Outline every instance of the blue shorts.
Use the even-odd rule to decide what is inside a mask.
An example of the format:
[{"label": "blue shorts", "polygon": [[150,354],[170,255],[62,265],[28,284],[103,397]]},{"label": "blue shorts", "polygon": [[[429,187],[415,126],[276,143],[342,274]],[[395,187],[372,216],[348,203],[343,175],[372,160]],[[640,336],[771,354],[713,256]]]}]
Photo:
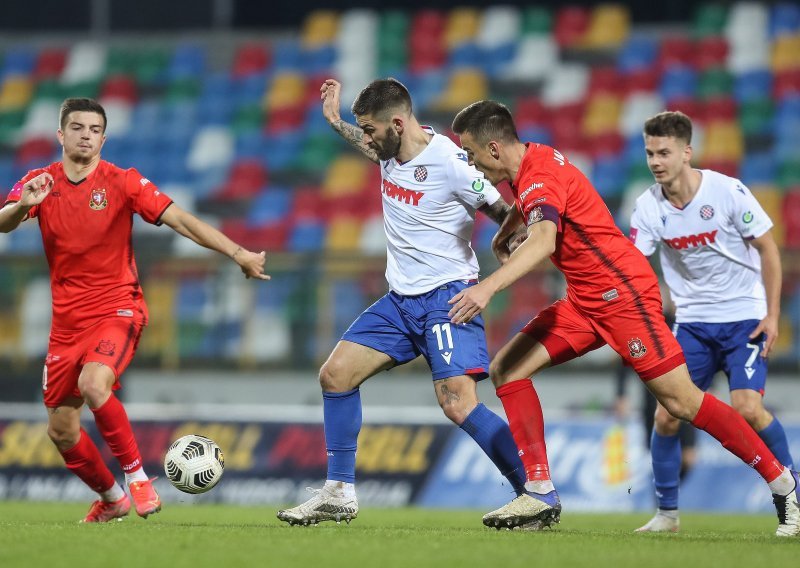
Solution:
[{"label": "blue shorts", "polygon": [[750,340],[749,336],[759,323],[759,320],[744,320],[739,322],[721,323],[686,323],[676,324],[674,328],[675,335],[684,352],[689,372],[693,381],[704,392],[710,387],[714,375],[721,370],[728,376],[729,390],[748,389],[764,393],[767,370],[767,360],[760,355],[764,345],[764,336]]},{"label": "blue shorts", "polygon": [[377,301],[359,316],[344,334],[341,339],[369,347],[388,355],[399,364],[404,364],[423,354],[430,367],[434,380],[463,375],[469,375],[478,380],[488,377],[489,364],[483,320],[479,315],[466,325],[451,324],[448,314],[451,307],[447,302],[455,295],[472,284],[461,281],[455,281],[441,286],[427,293],[413,296],[405,296],[390,292]]}]

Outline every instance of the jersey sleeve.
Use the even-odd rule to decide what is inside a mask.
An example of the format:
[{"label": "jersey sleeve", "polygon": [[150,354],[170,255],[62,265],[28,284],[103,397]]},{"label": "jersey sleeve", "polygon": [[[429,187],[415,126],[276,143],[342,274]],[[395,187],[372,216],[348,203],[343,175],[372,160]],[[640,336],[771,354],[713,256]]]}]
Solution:
[{"label": "jersey sleeve", "polygon": [[168,207],[172,204],[172,200],[158,189],[158,187],[149,180],[141,175],[136,169],[132,168],[126,171],[126,191],[130,201],[131,209],[138,214],[149,223],[159,225],[161,216]]},{"label": "jersey sleeve", "polygon": [[653,217],[648,208],[643,196],[638,199],[631,216],[630,225],[630,233],[629,238],[638,249],[646,256],[651,256],[655,251],[659,242],[659,238],[656,232],[656,228],[650,219]]},{"label": "jersey sleeve", "polygon": [[773,227],[773,223],[750,190],[741,182],[737,182],[735,189],[731,193],[731,220],[744,239],[752,239],[757,238],[763,235]]},{"label": "jersey sleeve", "polygon": [[501,198],[499,191],[475,168],[467,163],[465,154],[460,154],[451,158],[448,164],[448,178],[458,199],[466,203],[473,209],[477,209],[485,205],[492,205]]},{"label": "jersey sleeve", "polygon": [[528,227],[543,220],[548,220],[554,223],[560,232],[562,227],[561,219],[566,209],[566,199],[567,191],[564,183],[558,173],[552,170],[553,167],[574,167],[572,166],[560,165],[554,160],[554,165],[541,165],[520,180],[518,205],[525,223]]},{"label": "jersey sleeve", "polygon": [[[10,203],[18,202],[21,198],[24,184],[41,173],[42,173],[46,170],[35,170],[27,173],[25,177],[24,177],[14,185],[3,203],[2,207]],[[29,210],[26,218],[30,219],[38,216],[39,206],[35,205]]]}]

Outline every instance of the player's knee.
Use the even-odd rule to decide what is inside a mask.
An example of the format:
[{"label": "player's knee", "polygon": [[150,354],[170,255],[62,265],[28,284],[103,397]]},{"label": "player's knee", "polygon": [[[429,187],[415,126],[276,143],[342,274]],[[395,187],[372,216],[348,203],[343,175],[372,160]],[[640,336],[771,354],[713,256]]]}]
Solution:
[{"label": "player's knee", "polygon": [[323,392],[342,392],[348,390],[343,366],[334,360],[328,360],[321,366],[319,373],[319,380],[321,388]]},{"label": "player's knee", "polygon": [[654,426],[657,432],[662,435],[674,435],[678,433],[681,424],[680,420],[670,414],[666,411],[662,412],[656,412],[654,420]]},{"label": "player's knee", "polygon": [[50,424],[48,427],[47,432],[48,436],[60,451],[65,451],[73,447],[78,443],[80,435],[80,428],[71,428]]},{"label": "player's knee", "polygon": [[107,400],[111,393],[110,387],[103,381],[87,379],[78,381],[78,389],[81,395],[91,408],[96,408],[102,405]]},{"label": "player's knee", "polygon": [[490,362],[489,372],[492,382],[495,387],[499,387],[506,383],[510,379],[508,367],[503,360],[499,358],[496,358]]},{"label": "player's knee", "polygon": [[439,404],[446,417],[455,424],[459,426],[465,421],[467,417],[474,408],[467,408],[463,401],[458,400],[444,399],[439,398]]},{"label": "player's knee", "polygon": [[746,401],[733,404],[734,408],[752,427],[758,425],[764,421],[763,418],[765,411],[762,405],[752,401]]}]

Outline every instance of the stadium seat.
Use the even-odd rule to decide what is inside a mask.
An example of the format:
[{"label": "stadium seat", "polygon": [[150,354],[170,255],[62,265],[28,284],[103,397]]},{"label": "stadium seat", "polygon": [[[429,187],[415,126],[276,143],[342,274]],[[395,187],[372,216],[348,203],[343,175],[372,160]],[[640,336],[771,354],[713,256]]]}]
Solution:
[{"label": "stadium seat", "polygon": [[728,53],[729,49],[727,41],[724,37],[714,36],[710,36],[699,39],[693,48],[696,50],[695,65],[701,72],[712,68],[719,68],[725,66],[728,58]]},{"label": "stadium seat", "polygon": [[692,31],[695,37],[702,38],[710,36],[720,36],[724,32],[728,14],[727,7],[721,3],[711,2],[704,2],[696,7],[692,24]]},{"label": "stadium seat", "polygon": [[359,248],[362,222],[349,217],[332,218],[325,240],[325,250],[329,252],[356,252]]},{"label": "stadium seat", "polygon": [[479,29],[480,17],[478,10],[474,8],[463,7],[454,8],[447,14],[443,31],[443,38],[445,47],[450,50],[464,43],[473,42],[475,39]]},{"label": "stadium seat", "polygon": [[617,60],[616,65],[618,70],[623,73],[627,73],[649,69],[656,63],[656,58],[658,54],[658,43],[650,37],[641,35],[631,37],[621,46],[617,56]]},{"label": "stadium seat", "polygon": [[331,10],[315,10],[308,15],[304,22],[300,34],[302,47],[314,49],[324,45],[332,44],[335,39],[338,28],[339,13]]},{"label": "stadium seat", "polygon": [[589,85],[589,71],[587,65],[575,64],[563,64],[553,69],[546,79],[541,96],[543,103],[548,106],[570,104],[579,102],[584,100]]},{"label": "stadium seat", "polygon": [[472,68],[462,68],[454,71],[444,92],[433,106],[433,109],[450,112],[457,112],[466,106],[478,100],[488,99],[489,89],[488,82],[484,73],[480,70]]},{"label": "stadium seat", "polygon": [[65,66],[61,75],[61,82],[67,85],[73,85],[89,81],[97,81],[102,75],[104,71],[107,52],[107,48],[98,43],[88,42],[81,42],[76,44],[70,49]]},{"label": "stadium seat", "polygon": [[616,135],[620,118],[622,103],[620,98],[612,94],[600,94],[589,99],[583,119],[582,126],[582,130],[584,134],[590,137],[611,132]]},{"label": "stadium seat", "polygon": [[36,65],[33,71],[33,77],[38,81],[46,79],[55,79],[59,78],[66,64],[66,60],[67,54],[65,50],[57,48],[44,49],[40,52],[36,61]]},{"label": "stadium seat", "polygon": [[524,35],[517,46],[516,53],[510,62],[499,71],[497,76],[502,79],[510,80],[531,81],[543,80],[558,67],[558,47],[552,37],[545,35]]},{"label": "stadium seat", "polygon": [[618,48],[628,37],[630,25],[630,14],[628,8],[621,4],[598,4],[591,13],[590,20],[580,46],[591,49],[611,49]]},{"label": "stadium seat", "polygon": [[0,112],[5,112],[18,110],[22,110],[27,106],[33,95],[33,83],[29,78],[21,76],[9,76],[3,81],[0,90]]},{"label": "stadium seat", "polygon": [[238,47],[235,54],[231,73],[233,77],[239,78],[262,72],[268,68],[270,64],[270,55],[266,44],[262,42],[248,42]]},{"label": "stadium seat", "polygon": [[326,235],[326,228],[324,224],[318,221],[302,220],[292,225],[289,235],[286,249],[290,252],[302,253],[309,252],[314,252],[322,250]]},{"label": "stadium seat", "polygon": [[560,8],[557,12],[553,29],[553,34],[558,45],[563,48],[576,47],[581,45],[589,25],[591,16],[589,9],[577,6],[569,6]]},{"label": "stadium seat", "polygon": [[740,178],[746,185],[751,186],[773,184],[777,178],[777,163],[774,155],[770,153],[767,152],[759,154],[748,154],[742,162],[740,173]]}]

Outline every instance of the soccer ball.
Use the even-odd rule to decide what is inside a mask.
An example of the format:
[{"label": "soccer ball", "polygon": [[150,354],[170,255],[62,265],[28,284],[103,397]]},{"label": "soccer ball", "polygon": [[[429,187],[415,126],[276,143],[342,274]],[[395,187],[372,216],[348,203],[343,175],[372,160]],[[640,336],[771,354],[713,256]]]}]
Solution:
[{"label": "soccer ball", "polygon": [[214,487],[221,479],[224,471],[224,459],[223,452],[215,442],[208,438],[192,434],[181,437],[172,444],[166,453],[164,466],[166,475],[173,485],[182,492],[193,494],[205,493]]}]

